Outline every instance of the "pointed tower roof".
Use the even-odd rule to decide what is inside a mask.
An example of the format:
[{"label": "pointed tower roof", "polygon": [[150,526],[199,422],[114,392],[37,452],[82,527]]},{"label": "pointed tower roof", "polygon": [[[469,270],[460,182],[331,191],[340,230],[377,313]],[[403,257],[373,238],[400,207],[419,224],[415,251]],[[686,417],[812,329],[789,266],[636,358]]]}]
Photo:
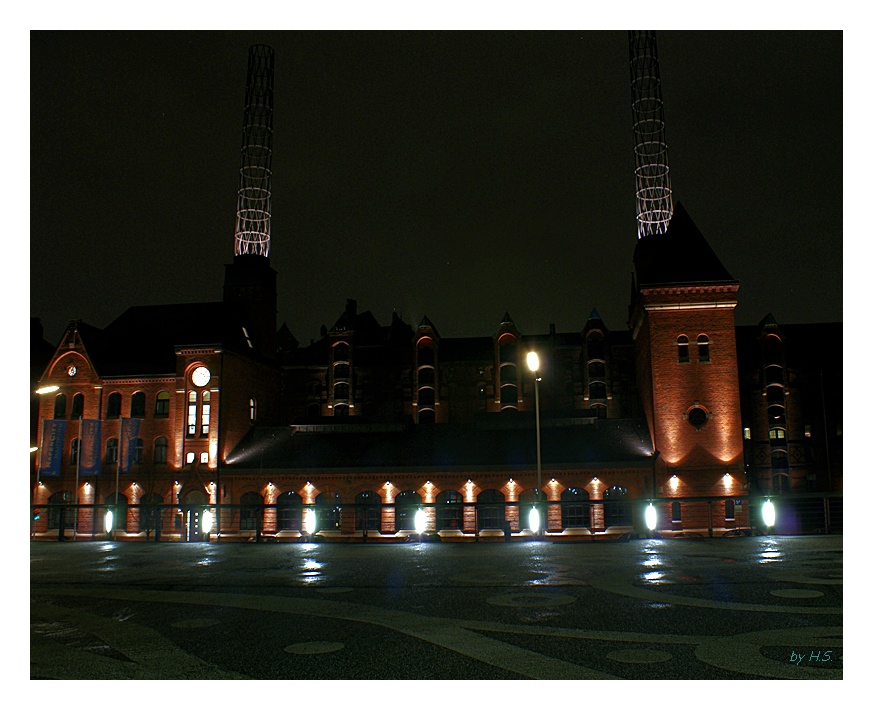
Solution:
[{"label": "pointed tower roof", "polygon": [[636,281],[639,288],[657,285],[711,284],[738,283],[726,269],[685,210],[681,203],[676,203],[673,215],[666,233],[647,236],[638,240],[633,259],[636,272]]},{"label": "pointed tower roof", "polygon": [[507,323],[511,324],[514,322],[508,312],[506,312],[503,317],[501,321],[501,325]]}]

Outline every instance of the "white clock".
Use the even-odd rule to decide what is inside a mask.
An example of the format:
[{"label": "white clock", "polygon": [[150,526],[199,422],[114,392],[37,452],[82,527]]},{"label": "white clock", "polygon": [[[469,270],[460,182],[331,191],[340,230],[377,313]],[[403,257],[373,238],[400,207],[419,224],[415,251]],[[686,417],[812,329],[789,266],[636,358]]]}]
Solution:
[{"label": "white clock", "polygon": [[191,379],[195,386],[202,387],[208,384],[211,378],[211,372],[205,367],[201,366],[198,367],[192,372]]},{"label": "white clock", "polygon": [[73,376],[77,373],[77,369],[75,365],[70,365],[67,369],[68,375],[72,377]]}]

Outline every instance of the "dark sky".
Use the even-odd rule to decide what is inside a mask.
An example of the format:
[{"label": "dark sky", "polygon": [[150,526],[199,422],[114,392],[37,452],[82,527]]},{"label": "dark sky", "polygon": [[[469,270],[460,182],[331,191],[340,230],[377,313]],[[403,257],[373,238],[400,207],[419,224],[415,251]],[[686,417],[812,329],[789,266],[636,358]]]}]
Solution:
[{"label": "dark sky", "polygon": [[[507,310],[523,333],[580,330],[595,307],[612,330],[625,329],[636,231],[627,33],[578,31],[542,33],[182,32],[34,32],[30,42],[31,315],[43,318],[46,338],[56,343],[69,319],[79,318],[102,328],[131,305],[221,300],[224,264],[232,260],[247,51],[252,43],[269,43],[276,51],[271,264],[279,273],[279,314],[302,344],[318,336],[320,324],[332,325],[349,297],[387,324],[394,309],[415,327],[425,313],[444,336],[492,335]],[[842,321],[842,53],[841,32],[661,32],[658,39],[673,192],[741,286],[737,323],[755,323],[770,311],[780,323]]]}]

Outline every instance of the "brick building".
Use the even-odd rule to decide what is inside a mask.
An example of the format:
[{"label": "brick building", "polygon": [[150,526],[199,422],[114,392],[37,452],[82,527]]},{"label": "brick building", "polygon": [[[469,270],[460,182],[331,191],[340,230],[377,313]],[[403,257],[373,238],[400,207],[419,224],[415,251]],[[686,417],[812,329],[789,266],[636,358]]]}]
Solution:
[{"label": "brick building", "polygon": [[[45,538],[102,536],[107,511],[114,512],[112,535],[118,538],[200,540],[208,517],[218,517],[212,535],[221,539],[301,539],[310,510],[315,512],[315,527],[324,538],[406,540],[422,510],[427,531],[445,540],[524,538],[533,534],[529,513],[539,500],[545,534],[554,539],[587,539],[645,531],[645,508],[656,509],[658,534],[721,534],[758,528],[763,496],[779,497],[781,531],[832,530],[841,526],[842,456],[842,325],[781,325],[768,313],[757,327],[735,326],[738,285],[679,203],[663,233],[645,234],[637,243],[627,325],[609,328],[594,309],[575,332],[521,333],[508,313],[480,338],[445,338],[427,317],[412,325],[395,313],[387,326],[349,300],[331,327],[309,346],[300,346],[286,324],[276,328],[276,274],[269,262],[269,167],[262,136],[248,137],[241,175],[266,180],[266,188],[241,183],[237,244],[243,244],[225,269],[223,299],[213,303],[131,307],[103,329],[73,320],[53,352],[47,352],[38,327],[31,334],[34,437],[32,533]],[[255,89],[271,92],[272,51],[260,46],[249,58]],[[247,105],[247,112],[272,107],[272,95]],[[540,357],[536,376],[525,364],[530,350]],[[267,126],[268,115],[246,122],[246,128]]]}]

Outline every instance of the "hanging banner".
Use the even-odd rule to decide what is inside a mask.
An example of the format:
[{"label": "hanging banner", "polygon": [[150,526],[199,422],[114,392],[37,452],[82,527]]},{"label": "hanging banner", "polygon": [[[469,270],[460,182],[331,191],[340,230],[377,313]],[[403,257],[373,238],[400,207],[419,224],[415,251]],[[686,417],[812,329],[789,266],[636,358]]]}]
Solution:
[{"label": "hanging banner", "polygon": [[47,476],[60,476],[63,459],[65,434],[67,421],[63,420],[43,420],[42,446],[40,452],[40,458],[39,473],[40,477]]},{"label": "hanging banner", "polygon": [[79,476],[99,475],[101,471],[101,437],[102,433],[100,420],[81,420],[80,443]]},{"label": "hanging banner", "polygon": [[141,419],[122,419],[121,430],[121,440],[123,447],[121,454],[122,458],[119,463],[120,467],[120,473],[129,473],[131,472],[136,452],[136,445],[139,438],[139,434]]}]

